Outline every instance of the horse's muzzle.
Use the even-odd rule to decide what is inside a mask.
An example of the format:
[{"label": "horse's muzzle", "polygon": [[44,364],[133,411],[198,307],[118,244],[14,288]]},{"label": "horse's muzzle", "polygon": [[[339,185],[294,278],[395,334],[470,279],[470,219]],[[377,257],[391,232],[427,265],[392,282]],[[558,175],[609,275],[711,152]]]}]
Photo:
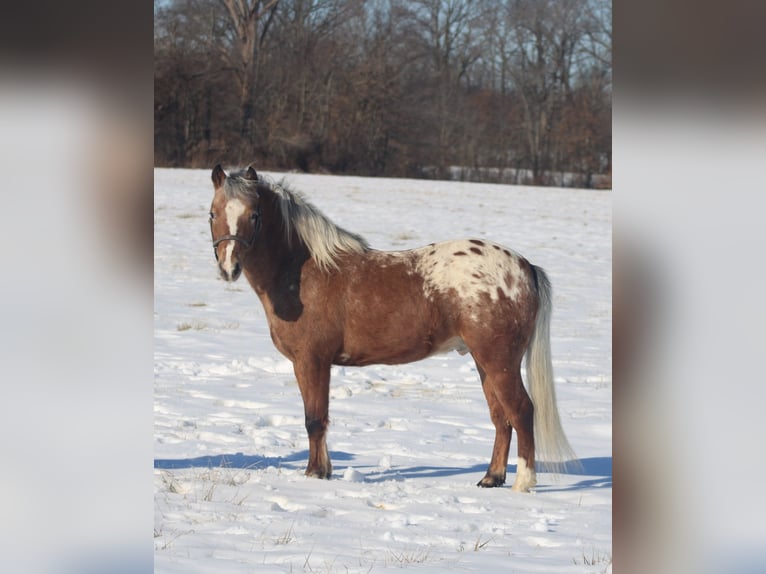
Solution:
[{"label": "horse's muzzle", "polygon": [[219,265],[220,274],[223,279],[228,282],[233,282],[237,280],[241,274],[242,268],[239,262],[235,262],[232,266],[230,271],[225,269],[223,265]]}]

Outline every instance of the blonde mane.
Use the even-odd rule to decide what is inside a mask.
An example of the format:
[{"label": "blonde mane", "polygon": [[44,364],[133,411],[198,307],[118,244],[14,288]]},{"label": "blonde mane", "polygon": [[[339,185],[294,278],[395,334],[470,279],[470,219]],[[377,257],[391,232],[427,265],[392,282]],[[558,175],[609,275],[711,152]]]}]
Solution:
[{"label": "blonde mane", "polygon": [[370,247],[365,239],[340,227],[334,223],[299,193],[288,188],[283,181],[278,184],[270,185],[277,198],[277,203],[282,214],[285,231],[288,239],[292,237],[293,229],[309,250],[318,267],[324,271],[337,268],[337,257],[344,252],[361,253],[369,251]]},{"label": "blonde mane", "polygon": [[365,239],[340,227],[334,223],[300,193],[291,189],[284,179],[276,184],[259,174],[257,182],[245,178],[242,171],[230,175],[225,181],[224,190],[228,197],[245,195],[256,199],[264,187],[273,193],[276,206],[281,214],[286,238],[291,241],[294,232],[309,251],[319,269],[325,272],[338,268],[338,258],[343,253],[365,253],[371,248]]}]

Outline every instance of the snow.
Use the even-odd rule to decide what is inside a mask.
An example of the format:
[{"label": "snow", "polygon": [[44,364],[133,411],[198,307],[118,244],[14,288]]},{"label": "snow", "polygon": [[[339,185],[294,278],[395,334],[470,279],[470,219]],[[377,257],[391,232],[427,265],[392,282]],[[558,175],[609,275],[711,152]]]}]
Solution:
[{"label": "snow", "polygon": [[390,568],[435,572],[612,572],[611,193],[599,191],[446,182],[287,174],[288,182],[342,227],[362,235],[377,249],[399,250],[466,236],[497,241],[546,269],[554,288],[552,350],[561,422],[584,467],[582,474],[553,475],[538,472],[538,486],[529,494],[511,492],[516,465],[516,440],[512,441],[507,486],[490,490],[476,487],[488,464],[495,434],[472,358],[450,353],[403,366],[333,367],[328,443],[334,469],[331,481],[305,478],[308,445],[300,396],[290,363],[273,348],[261,303],[244,279],[230,285],[217,278],[207,217],[213,190],[209,170],[155,169],[155,389],[154,536],[156,572],[375,572]]}]

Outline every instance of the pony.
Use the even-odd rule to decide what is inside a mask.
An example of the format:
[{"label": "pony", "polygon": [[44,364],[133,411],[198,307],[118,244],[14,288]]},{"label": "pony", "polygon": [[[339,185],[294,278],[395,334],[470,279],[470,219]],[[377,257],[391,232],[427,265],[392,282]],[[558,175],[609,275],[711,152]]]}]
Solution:
[{"label": "pony", "polygon": [[[477,486],[496,487],[504,485],[513,428],[518,436],[518,462],[512,490],[526,492],[536,485],[536,452],[558,472],[576,458],[562,429],[556,404],[550,347],[551,284],[545,271],[503,245],[480,239],[453,240],[404,251],[392,252],[374,250],[362,237],[337,226],[296,190],[258,175],[253,166],[227,175],[219,163],[212,171],[214,193],[209,215],[214,253],[221,278],[232,283],[243,274],[263,305],[274,345],[292,363],[303,401],[309,452],[306,476],[329,479],[333,470],[327,445],[331,365],[355,366],[408,363],[449,351],[472,354],[495,429],[494,444],[488,470]],[[522,380],[521,365],[525,354],[529,395]]]}]

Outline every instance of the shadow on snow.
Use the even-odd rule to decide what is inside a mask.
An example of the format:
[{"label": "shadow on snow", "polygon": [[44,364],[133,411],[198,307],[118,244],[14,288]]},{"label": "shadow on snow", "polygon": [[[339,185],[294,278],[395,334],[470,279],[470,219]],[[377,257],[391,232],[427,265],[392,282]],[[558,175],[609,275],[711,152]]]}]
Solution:
[{"label": "shadow on snow", "polygon": [[[178,459],[154,459],[154,468],[167,470],[197,468],[227,468],[257,470],[272,467],[277,467],[291,469],[298,469],[304,467],[309,455],[308,450],[303,450],[284,457],[267,457],[255,455],[246,455],[242,453],[202,456],[194,458]],[[331,453],[331,460],[345,461],[352,460],[354,455],[337,451]]]},{"label": "shadow on snow", "polygon": [[[155,459],[153,468],[167,470],[197,468],[229,468],[255,470],[275,467],[296,470],[304,468],[308,457],[308,451],[304,450],[282,457],[267,457],[240,453],[204,456],[182,459]],[[364,480],[368,483],[375,483],[413,479],[441,478],[469,474],[483,475],[487,467],[486,463],[467,467],[427,466],[395,467],[383,470],[378,467],[362,466],[353,467],[361,472],[367,469]],[[582,470],[575,473],[568,473],[568,476],[581,476],[589,478],[569,485],[563,485],[560,480],[553,479],[551,486],[542,485],[538,487],[538,491],[551,492],[569,491],[590,488],[607,488],[612,486],[612,457],[592,457],[580,459]],[[333,450],[330,454],[332,462],[352,461],[356,455]],[[335,466],[334,477],[341,476],[348,466]],[[509,485],[517,469],[515,465],[508,465]]]},{"label": "shadow on snow", "polygon": [[[468,467],[425,466],[397,467],[380,471],[372,470],[365,478],[365,482],[375,483],[393,480],[399,480],[425,478],[438,478],[456,476],[466,474],[476,474],[482,477],[487,468],[487,464],[479,464]],[[574,490],[586,488],[604,488],[612,486],[612,457],[594,457],[594,458],[579,459],[582,466],[582,471],[566,473],[570,476],[588,476],[589,478],[570,485],[562,486],[555,485],[562,481],[554,479],[554,485],[550,488],[542,484],[540,488],[547,492]],[[516,465],[509,464],[507,468],[508,476],[508,485],[512,484],[517,469]]]}]

